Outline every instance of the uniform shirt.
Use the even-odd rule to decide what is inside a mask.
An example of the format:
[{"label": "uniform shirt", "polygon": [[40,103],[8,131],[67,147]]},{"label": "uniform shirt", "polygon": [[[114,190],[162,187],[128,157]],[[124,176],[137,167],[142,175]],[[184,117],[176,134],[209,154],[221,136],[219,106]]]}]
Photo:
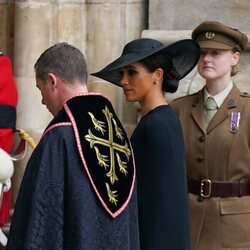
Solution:
[{"label": "uniform shirt", "polygon": [[226,86],[228,87],[224,88],[221,92],[214,96],[210,95],[207,90],[208,89],[204,88],[204,103],[205,103],[208,97],[212,97],[215,101],[218,107],[219,108],[220,108],[223,102],[228,95],[232,88],[233,88],[233,84],[231,80],[230,83]]}]

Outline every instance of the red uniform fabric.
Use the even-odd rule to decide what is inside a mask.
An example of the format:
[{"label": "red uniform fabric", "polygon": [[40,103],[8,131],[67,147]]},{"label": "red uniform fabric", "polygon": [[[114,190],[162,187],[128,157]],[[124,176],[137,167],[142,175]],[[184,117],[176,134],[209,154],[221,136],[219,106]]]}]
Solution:
[{"label": "red uniform fabric", "polygon": [[[17,106],[18,96],[17,90],[12,70],[12,66],[10,61],[8,57],[0,54],[0,105],[6,105],[10,106],[15,107]],[[0,147],[8,153],[10,153],[12,149],[14,140],[14,130],[11,128],[0,128]],[[8,221],[10,217],[11,197],[11,190],[7,191],[9,192],[4,193],[2,202],[0,210],[0,228]],[[1,120],[1,113],[0,118]]]}]

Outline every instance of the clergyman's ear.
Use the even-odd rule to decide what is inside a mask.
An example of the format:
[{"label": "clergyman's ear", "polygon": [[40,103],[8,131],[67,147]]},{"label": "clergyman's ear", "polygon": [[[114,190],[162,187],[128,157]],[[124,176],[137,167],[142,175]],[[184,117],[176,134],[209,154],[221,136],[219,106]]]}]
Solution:
[{"label": "clergyman's ear", "polygon": [[52,88],[56,88],[58,83],[57,84],[58,80],[57,77],[52,73],[48,73],[48,80],[47,81],[50,85],[51,83]]}]

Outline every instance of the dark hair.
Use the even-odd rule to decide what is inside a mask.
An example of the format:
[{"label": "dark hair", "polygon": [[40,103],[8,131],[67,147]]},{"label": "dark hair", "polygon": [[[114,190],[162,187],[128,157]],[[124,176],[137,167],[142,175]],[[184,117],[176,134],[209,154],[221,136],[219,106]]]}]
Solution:
[{"label": "dark hair", "polygon": [[41,55],[37,61],[34,66],[35,72],[37,77],[44,80],[47,79],[48,73],[52,73],[61,78],[65,83],[74,84],[74,82],[79,81],[86,84],[88,75],[86,62],[84,56],[80,50],[73,46],[64,42],[62,43],[58,43],[44,51]]},{"label": "dark hair", "polygon": [[[157,68],[161,68],[163,71],[163,77],[162,90],[168,92],[175,92],[176,90],[176,84],[172,85],[173,78],[177,77],[178,79],[177,73],[174,68],[173,65],[171,57],[165,54],[160,53],[156,53],[146,58],[141,60],[140,63],[150,72],[154,72]],[[171,81],[171,82],[169,81],[170,79]]]}]

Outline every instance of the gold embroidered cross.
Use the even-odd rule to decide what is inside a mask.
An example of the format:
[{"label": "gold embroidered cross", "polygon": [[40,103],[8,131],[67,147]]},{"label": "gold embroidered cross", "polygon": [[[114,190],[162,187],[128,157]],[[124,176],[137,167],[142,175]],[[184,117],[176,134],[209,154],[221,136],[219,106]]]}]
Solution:
[{"label": "gold embroidered cross", "polygon": [[[94,148],[98,162],[98,164],[106,170],[109,166],[109,170],[106,174],[109,178],[111,184],[114,184],[118,179],[116,172],[115,159],[116,159],[119,167],[119,171],[126,176],[127,174],[127,162],[122,161],[120,157],[120,153],[125,154],[128,162],[131,155],[131,152],[126,141],[124,144],[120,144],[113,141],[115,137],[121,141],[125,140],[124,139],[122,131],[118,126],[112,114],[106,106],[102,111],[104,114],[107,121],[107,125],[102,121],[97,120],[91,112],[88,113],[91,118],[93,124],[95,129],[103,134],[103,136],[106,131],[106,126],[108,129],[108,139],[103,138],[96,136],[92,133],[89,128],[88,133],[89,134],[85,135],[85,139],[90,143],[90,148]],[[117,191],[112,191],[107,183],[105,183],[110,202],[116,205],[117,201]],[[109,157],[100,153],[100,149],[97,145],[101,145],[109,148]],[[108,165],[108,159],[110,159],[110,163]]]}]

